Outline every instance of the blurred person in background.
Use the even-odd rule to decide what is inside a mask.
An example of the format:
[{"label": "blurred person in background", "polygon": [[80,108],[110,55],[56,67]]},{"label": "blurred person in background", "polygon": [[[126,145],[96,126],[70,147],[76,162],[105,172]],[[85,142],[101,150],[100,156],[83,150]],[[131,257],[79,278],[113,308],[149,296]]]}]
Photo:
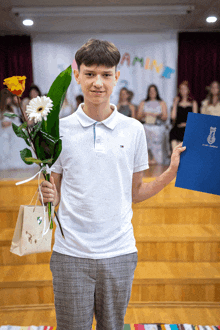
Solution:
[{"label": "blurred person in background", "polygon": [[130,117],[135,118],[135,106],[131,104],[128,100],[130,95],[129,96],[129,92],[127,88],[123,87],[120,91],[119,96],[119,101],[117,106],[118,112],[119,112],[126,116]]},{"label": "blurred person in background", "polygon": [[80,94],[78,95],[77,95],[75,99],[76,101],[76,109],[73,111],[76,111],[81,103],[84,103],[84,96]]},{"label": "blurred person in background", "polygon": [[170,132],[170,138],[171,146],[172,150],[181,142],[183,141],[185,130],[187,118],[188,113],[191,112],[197,113],[198,111],[198,107],[197,103],[193,98],[190,92],[188,81],[183,81],[179,86],[179,93],[177,97],[175,97],[171,113],[171,118],[172,122],[174,125]]},{"label": "blurred person in background", "polygon": [[5,128],[6,127],[11,126],[12,122],[12,119],[4,116],[4,113],[14,113],[14,111],[12,105],[12,95],[7,89],[3,89],[1,92],[0,97],[0,113],[1,127]]},{"label": "blurred person in background", "polygon": [[63,118],[70,115],[74,112],[74,108],[73,107],[69,102],[67,98],[67,94],[64,99],[64,101],[62,107],[60,111],[59,118]]},{"label": "blurred person in background", "polygon": [[[1,154],[0,161],[0,170],[8,170],[22,168],[27,168],[28,165],[25,164],[20,157],[20,150],[26,148],[26,144],[24,140],[17,137],[14,132],[12,127],[12,123],[18,126],[20,125],[20,120],[18,117],[12,118],[5,117],[3,113],[14,113],[12,102],[12,98],[13,96],[7,89],[3,89],[0,93],[0,156]],[[19,112],[18,115],[22,115]]]},{"label": "blurred person in background", "polygon": [[206,114],[211,115],[220,116],[220,83],[214,80],[208,88],[208,94],[205,100],[202,101],[202,105],[200,111],[202,114]]},{"label": "blurred person in background", "polygon": [[[21,116],[21,112],[18,102],[18,97],[16,95],[12,95],[12,101],[11,105],[13,109],[14,113],[20,116]],[[19,123],[22,124],[22,121],[19,117]]]},{"label": "blurred person in background", "polygon": [[135,110],[135,117],[137,120],[137,116],[138,106],[133,104],[132,102],[133,96],[134,98],[134,93],[130,90],[128,90],[128,96],[127,101],[128,99],[129,106],[134,106]]},{"label": "blurred person in background", "polygon": [[150,159],[148,163],[152,165],[157,164],[163,164],[165,161],[166,155],[166,138],[165,136],[166,132],[165,123],[167,119],[167,108],[166,104],[160,97],[158,89],[156,85],[153,84],[148,87],[147,95],[146,99],[141,102],[138,108],[138,119],[144,122],[144,127],[146,135],[149,152]]}]

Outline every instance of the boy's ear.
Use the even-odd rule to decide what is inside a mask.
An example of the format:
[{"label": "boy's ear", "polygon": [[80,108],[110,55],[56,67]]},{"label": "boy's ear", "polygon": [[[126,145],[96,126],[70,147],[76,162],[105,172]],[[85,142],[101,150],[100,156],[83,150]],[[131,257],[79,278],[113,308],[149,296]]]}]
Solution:
[{"label": "boy's ear", "polygon": [[115,84],[113,85],[116,85],[119,79],[120,75],[120,71],[118,71],[120,70],[116,71],[115,76]]},{"label": "boy's ear", "polygon": [[78,84],[80,84],[79,77],[79,73],[78,69],[74,69],[74,76],[77,83]]}]

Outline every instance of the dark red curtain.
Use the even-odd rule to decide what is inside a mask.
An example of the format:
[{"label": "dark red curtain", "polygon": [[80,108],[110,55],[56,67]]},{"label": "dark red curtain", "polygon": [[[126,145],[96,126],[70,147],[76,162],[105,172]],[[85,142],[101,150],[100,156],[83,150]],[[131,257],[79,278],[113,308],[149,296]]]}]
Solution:
[{"label": "dark red curtain", "polygon": [[183,32],[179,33],[178,48],[178,85],[184,80],[188,80],[191,90],[192,94],[200,106],[201,101],[205,98],[207,94],[206,87],[209,86],[212,81],[216,80],[220,82],[220,32]]},{"label": "dark red curtain", "polygon": [[30,86],[33,81],[32,63],[31,42],[31,36],[5,35],[7,36],[0,36],[0,89],[7,87],[3,83],[3,79],[13,76],[26,76],[26,80],[25,91],[22,96],[22,98],[28,96],[28,91]]}]

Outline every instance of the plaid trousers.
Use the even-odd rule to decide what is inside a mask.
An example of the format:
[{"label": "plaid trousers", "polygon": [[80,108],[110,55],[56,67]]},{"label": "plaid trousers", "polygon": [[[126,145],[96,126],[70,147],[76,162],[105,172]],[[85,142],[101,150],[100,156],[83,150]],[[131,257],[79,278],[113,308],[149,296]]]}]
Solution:
[{"label": "plaid trousers", "polygon": [[92,326],[94,312],[96,320],[96,330],[124,330],[124,319],[130,298],[135,269],[136,269],[138,259],[137,252],[110,258],[98,259],[80,258],[62,254],[53,251],[50,262],[50,267],[53,278],[53,285],[57,325],[57,330],[91,330]]}]

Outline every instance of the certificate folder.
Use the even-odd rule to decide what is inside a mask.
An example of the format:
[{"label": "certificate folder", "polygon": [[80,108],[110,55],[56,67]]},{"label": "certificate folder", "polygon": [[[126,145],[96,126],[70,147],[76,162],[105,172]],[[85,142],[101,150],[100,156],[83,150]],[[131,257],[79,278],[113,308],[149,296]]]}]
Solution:
[{"label": "certificate folder", "polygon": [[180,162],[177,174],[175,186],[176,187],[208,193],[218,195],[220,195],[220,117],[196,113],[188,113],[183,142],[183,146],[186,146],[186,150],[180,155]]}]

